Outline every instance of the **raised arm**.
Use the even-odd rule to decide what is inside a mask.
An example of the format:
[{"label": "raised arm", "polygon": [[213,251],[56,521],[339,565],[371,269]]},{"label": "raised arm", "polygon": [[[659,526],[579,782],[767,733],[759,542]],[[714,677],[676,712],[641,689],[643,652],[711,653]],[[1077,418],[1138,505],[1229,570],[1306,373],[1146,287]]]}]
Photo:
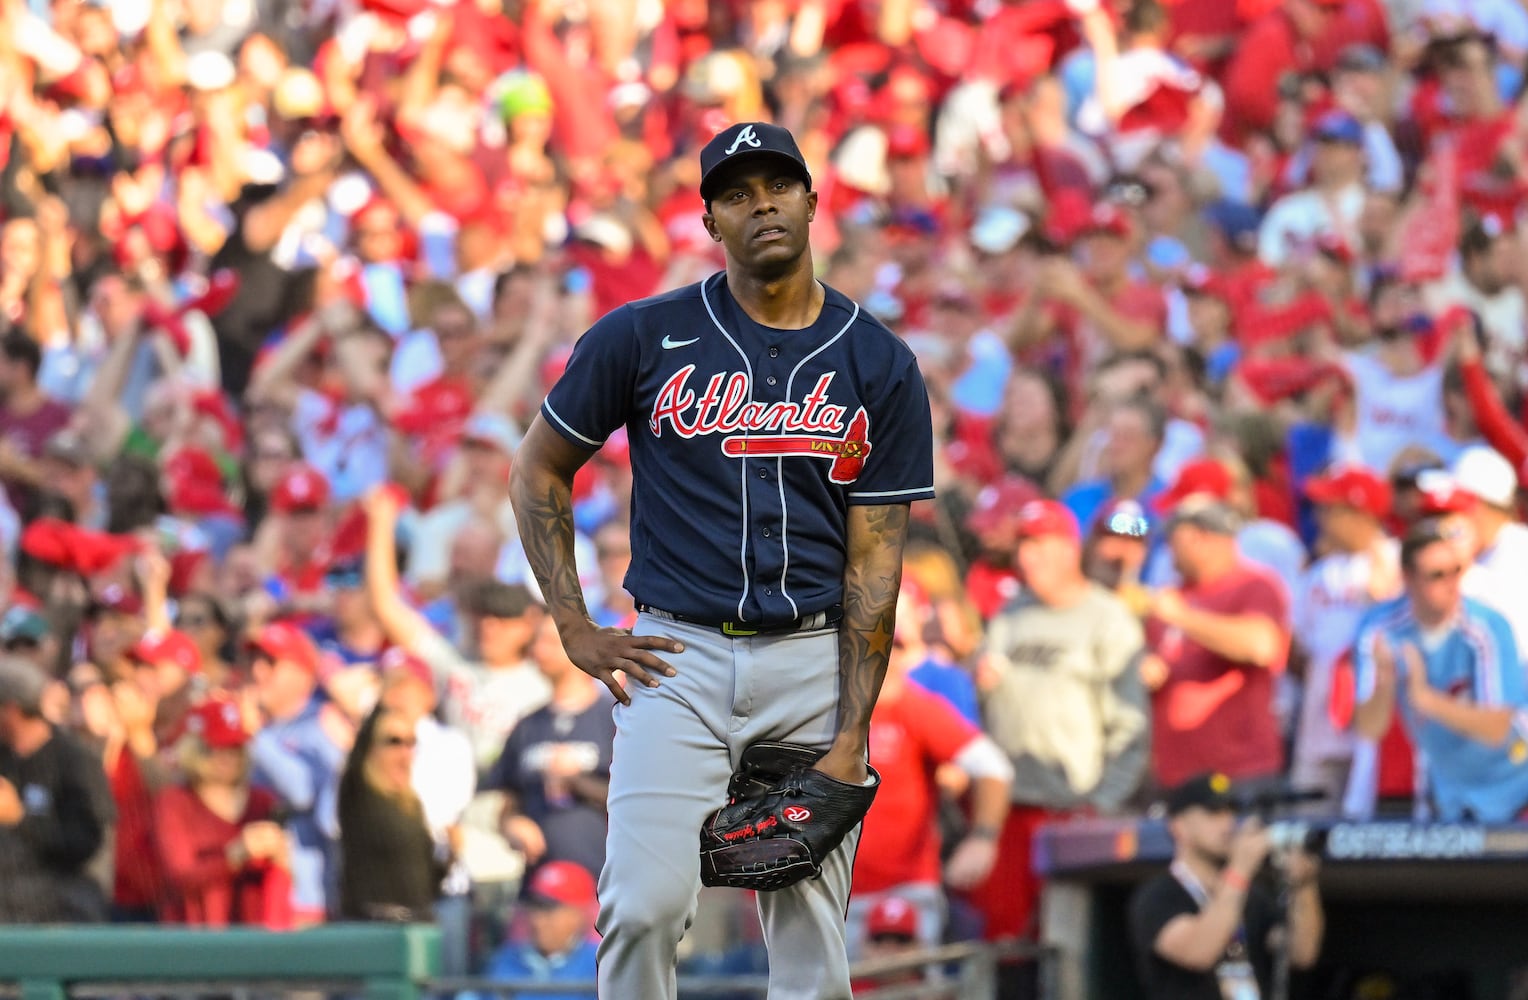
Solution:
[{"label": "raised arm", "polygon": [[[650,687],[658,687],[657,675],[674,676],[674,669],[650,650],[682,652],[683,644],[662,636],[632,636],[628,630],[598,627],[589,615],[575,560],[575,536],[572,501],[572,477],[593,453],[562,437],[539,413],[525,436],[511,470],[510,493],[526,557],[535,574],[549,613],[555,622],[569,658],[584,671],[604,683],[623,705],[631,702],[615,672],[619,671]],[[900,573],[900,547],[896,569]],[[889,618],[886,633],[889,650]],[[884,672],[885,653],[880,662]]]},{"label": "raised arm", "polygon": [[908,504],[851,506],[847,513],[843,614],[839,635],[839,699],[836,731],[832,746],[815,767],[846,783],[865,781],[870,720],[888,665],[909,520]]}]

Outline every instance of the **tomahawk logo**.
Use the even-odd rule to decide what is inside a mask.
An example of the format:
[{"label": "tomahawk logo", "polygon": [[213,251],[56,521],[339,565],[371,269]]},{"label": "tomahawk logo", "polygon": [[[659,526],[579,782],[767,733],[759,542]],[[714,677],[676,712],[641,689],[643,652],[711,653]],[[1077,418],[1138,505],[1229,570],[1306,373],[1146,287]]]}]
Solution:
[{"label": "tomahawk logo", "polygon": [[761,145],[761,141],[755,135],[752,125],[747,125],[740,131],[723,155],[733,155],[743,144],[757,149]]},{"label": "tomahawk logo", "polygon": [[684,439],[721,433],[723,454],[733,458],[814,457],[832,460],[827,478],[835,484],[846,485],[858,479],[871,448],[867,416],[862,406],[846,424],[847,407],[828,403],[829,391],[836,373],[824,373],[800,402],[782,401],[767,403],[750,400],[751,387],[747,374],[740,372],[714,374],[699,395],[688,384],[697,366],[687,365],[670,377],[658,391],[649,424],[654,436],[661,436],[665,425]]}]

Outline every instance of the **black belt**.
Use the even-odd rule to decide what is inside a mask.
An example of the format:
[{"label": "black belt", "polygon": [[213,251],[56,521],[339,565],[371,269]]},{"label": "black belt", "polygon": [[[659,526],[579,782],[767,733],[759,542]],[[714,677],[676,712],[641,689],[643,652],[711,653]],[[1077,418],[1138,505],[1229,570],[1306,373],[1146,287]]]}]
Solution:
[{"label": "black belt", "polygon": [[750,636],[764,634],[776,634],[825,629],[836,625],[842,620],[842,608],[837,604],[823,611],[778,623],[753,623],[709,620],[668,611],[639,603],[637,611],[662,619],[714,629],[730,636]]}]

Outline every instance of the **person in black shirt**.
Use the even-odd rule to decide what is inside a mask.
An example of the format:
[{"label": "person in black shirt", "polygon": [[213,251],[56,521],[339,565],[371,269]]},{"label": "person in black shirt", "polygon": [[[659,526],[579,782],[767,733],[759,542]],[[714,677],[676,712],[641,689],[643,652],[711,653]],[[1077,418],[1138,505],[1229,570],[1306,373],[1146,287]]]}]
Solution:
[{"label": "person in black shirt", "polygon": [[108,826],[115,820],[112,799],[100,759],[67,733],[55,729],[41,713],[46,677],[32,664],[15,657],[0,658],[0,923],[55,923],[105,920],[107,907],[103,890],[85,870],[102,846]]},{"label": "person in black shirt", "polygon": [[601,684],[580,670],[567,656],[551,617],[544,619],[531,648],[531,655],[553,689],[550,703],[519,722],[508,737],[499,761],[491,771],[487,787],[505,792],[507,799],[501,821],[507,840],[524,854],[530,868],[554,861],[573,861],[597,876],[604,864],[607,820],[605,808],[615,729],[612,713],[613,699]]},{"label": "person in black shirt", "polygon": [[[1198,776],[1168,793],[1167,808],[1175,852],[1170,871],[1141,886],[1132,898],[1129,910],[1130,931],[1139,974],[1149,1000],[1258,1000],[1269,995],[1275,961],[1270,940],[1285,918],[1273,897],[1252,882],[1271,850],[1267,830],[1257,818],[1236,823],[1228,777],[1215,774]],[[1319,951],[1325,922],[1316,885],[1317,861],[1307,853],[1295,852],[1288,857],[1286,873],[1290,888],[1288,954],[1291,968],[1304,970],[1315,964]]]},{"label": "person in black shirt", "polygon": [[413,756],[416,743],[414,720],[380,707],[369,716],[359,730],[339,787],[338,804],[342,856],[340,914],[346,920],[430,922],[449,858],[437,850],[412,783]]}]

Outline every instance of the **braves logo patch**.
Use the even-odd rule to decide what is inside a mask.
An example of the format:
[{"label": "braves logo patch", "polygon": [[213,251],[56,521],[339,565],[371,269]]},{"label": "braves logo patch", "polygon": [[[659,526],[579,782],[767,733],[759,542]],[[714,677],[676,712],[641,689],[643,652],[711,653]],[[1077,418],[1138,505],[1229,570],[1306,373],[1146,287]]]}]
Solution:
[{"label": "braves logo patch", "polygon": [[834,373],[824,373],[801,401],[760,402],[751,400],[751,384],[745,372],[713,375],[699,395],[688,384],[696,366],[688,364],[669,378],[657,393],[649,423],[654,436],[661,436],[665,424],[684,439],[720,433],[722,453],[731,458],[813,457],[831,460],[827,478],[838,486],[853,483],[859,476],[872,449],[868,416],[862,406],[845,425],[846,407],[827,402]]},{"label": "braves logo patch", "polygon": [[786,807],[782,812],[783,818],[789,822],[794,823],[803,823],[811,819],[812,814],[810,809],[804,806],[798,805],[791,805]]}]

